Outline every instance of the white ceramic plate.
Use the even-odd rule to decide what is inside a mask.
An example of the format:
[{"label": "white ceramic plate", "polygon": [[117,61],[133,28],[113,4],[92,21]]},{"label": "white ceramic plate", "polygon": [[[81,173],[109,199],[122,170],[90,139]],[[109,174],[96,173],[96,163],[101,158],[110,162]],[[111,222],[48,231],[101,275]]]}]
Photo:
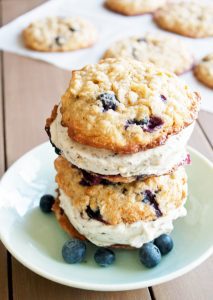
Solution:
[{"label": "white ceramic plate", "polygon": [[84,289],[112,291],[136,289],[159,284],[177,277],[187,272],[197,266],[211,255],[213,251],[213,216],[212,185],[213,167],[207,159],[194,150],[190,149],[193,164],[187,170],[189,177],[189,198],[187,204],[188,213],[187,217],[175,221],[175,229],[172,234],[175,245],[174,250],[162,259],[161,263],[155,269],[147,269],[140,264],[138,257],[138,251],[116,250],[116,263],[108,268],[101,268],[94,263],[93,256],[96,247],[89,245],[85,263],[72,265],[66,264],[61,257],[61,247],[68,237],[60,228],[53,215],[44,215],[38,207],[40,197],[46,193],[54,193],[55,186],[54,179],[55,172],[53,166],[54,152],[49,143],[45,143],[32,150],[17,161],[4,175],[0,184],[0,232],[1,240],[14,257],[31,270],[49,279],[66,285]]}]

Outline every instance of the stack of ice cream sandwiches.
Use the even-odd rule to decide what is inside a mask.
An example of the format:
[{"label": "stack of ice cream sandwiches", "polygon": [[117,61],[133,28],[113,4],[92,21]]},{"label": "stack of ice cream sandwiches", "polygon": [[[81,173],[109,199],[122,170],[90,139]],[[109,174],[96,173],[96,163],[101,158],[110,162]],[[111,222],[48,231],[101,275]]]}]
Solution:
[{"label": "stack of ice cream sandwiches", "polygon": [[150,65],[145,65],[138,61],[119,59],[105,59],[96,64],[87,65],[80,70],[73,71],[69,86],[58,105],[54,107],[51,117],[47,119],[46,130],[58,156],[55,161],[57,189],[58,194],[53,209],[60,224],[69,234],[80,239],[85,239],[99,246],[123,247],[127,248],[132,247],[138,248],[164,233],[170,233],[173,228],[173,220],[186,215],[185,203],[187,198],[187,178],[184,166],[190,162],[190,157],[186,150],[186,144],[192,132],[199,108],[200,100],[199,94],[193,91],[174,74]]}]

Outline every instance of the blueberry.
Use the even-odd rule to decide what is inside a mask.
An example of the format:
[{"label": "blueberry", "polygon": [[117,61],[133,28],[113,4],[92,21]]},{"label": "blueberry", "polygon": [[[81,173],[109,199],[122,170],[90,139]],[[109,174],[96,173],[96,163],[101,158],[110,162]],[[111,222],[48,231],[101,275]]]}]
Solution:
[{"label": "blueberry", "polygon": [[137,41],[138,42],[147,42],[146,38],[140,37],[142,38],[138,38]]},{"label": "blueberry", "polygon": [[105,248],[99,248],[95,253],[94,258],[97,264],[101,266],[102,267],[106,267],[114,263],[115,259],[115,255],[113,251],[109,249]]},{"label": "blueberry", "polygon": [[59,36],[58,35],[55,39],[55,43],[59,46],[61,46],[65,43],[65,39],[63,37]]},{"label": "blueberry", "polygon": [[160,251],[157,246],[150,242],[151,243],[146,243],[140,248],[139,252],[139,256],[141,263],[145,265],[148,268],[152,268],[159,264],[161,260],[161,255]]},{"label": "blueberry", "polygon": [[161,235],[157,238],[154,240],[154,244],[158,247],[162,255],[168,254],[173,248],[174,245],[173,242],[172,238],[168,235],[167,234],[163,234]]},{"label": "blueberry", "polygon": [[112,184],[111,182],[105,179],[101,178],[98,174],[94,175],[84,170],[81,170],[83,177],[80,181],[79,184],[83,186],[91,186],[100,184],[104,185],[108,185]]},{"label": "blueberry", "polygon": [[163,102],[167,101],[167,98],[162,94],[161,93],[160,97]]},{"label": "blueberry", "polygon": [[152,206],[155,210],[156,215],[157,217],[161,217],[162,215],[162,213],[159,206],[158,202],[156,200],[156,194],[149,190],[145,190],[145,192],[143,194],[144,198],[143,196],[142,202],[143,202]]},{"label": "blueberry", "polygon": [[110,110],[108,109],[116,110],[117,106],[117,103],[118,101],[115,95],[116,94],[110,93],[102,93],[98,96],[98,100],[100,100],[101,101],[103,106],[103,110],[104,112]]},{"label": "blueberry", "polygon": [[147,123],[143,128],[143,130],[148,132],[152,132],[157,129],[158,129],[162,126],[164,122],[163,121],[160,117],[155,116],[151,116]]},{"label": "blueberry", "polygon": [[89,218],[94,219],[100,221],[101,221],[102,217],[100,213],[100,209],[99,208],[95,211],[93,211],[89,205],[88,205],[86,209],[86,212]]},{"label": "blueberry", "polygon": [[40,208],[42,211],[42,212],[46,213],[50,213],[51,211],[52,205],[53,205],[55,200],[53,196],[48,194],[44,195],[40,198]]},{"label": "blueberry", "polygon": [[129,126],[134,124],[141,127],[145,132],[152,132],[157,129],[158,129],[162,126],[164,122],[163,121],[160,117],[154,116],[150,116],[150,118],[145,118],[141,120],[131,119],[133,120],[127,120],[126,125],[125,123],[125,128],[126,130]]},{"label": "blueberry", "polygon": [[71,32],[75,32],[77,30],[75,28],[71,27],[69,27],[69,29]]},{"label": "blueberry", "polygon": [[82,261],[85,257],[86,253],[86,245],[83,241],[76,239],[72,238],[72,239],[67,241],[63,246],[62,250],[62,254],[63,258],[67,263],[72,264],[82,262]]}]

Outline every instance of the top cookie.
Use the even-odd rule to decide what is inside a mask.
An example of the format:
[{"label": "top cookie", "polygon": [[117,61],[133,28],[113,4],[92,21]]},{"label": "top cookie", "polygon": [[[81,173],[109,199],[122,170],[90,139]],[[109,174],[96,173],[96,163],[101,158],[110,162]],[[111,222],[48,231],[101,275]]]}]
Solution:
[{"label": "top cookie", "polygon": [[70,51],[88,47],[94,44],[97,39],[97,33],[95,27],[89,22],[79,17],[50,17],[42,20],[36,21],[30,24],[23,32],[23,37],[26,47],[39,51],[55,52],[60,51]]},{"label": "top cookie", "polygon": [[68,128],[68,134],[70,138],[80,143],[94,147],[112,150],[117,153],[132,153],[156,147],[157,146],[163,144],[170,135],[178,133],[185,127],[192,123],[197,116],[199,107],[200,97],[196,92],[190,91],[189,87],[173,74],[154,67],[150,65],[144,65],[136,60],[112,59],[106,59],[97,64],[85,66],[82,70],[73,71],[73,75],[66,93],[62,97],[62,104],[61,108],[62,120],[62,125]]},{"label": "top cookie", "polygon": [[107,8],[108,8],[119,13],[126,15],[136,15],[148,13],[151,13],[167,2],[167,0],[119,0],[106,0],[105,4]]},{"label": "top cookie", "polygon": [[116,42],[104,53],[104,58],[119,58],[119,57],[136,59],[144,63],[152,63],[158,67],[162,67],[166,69],[179,75],[180,74],[192,68],[193,62],[193,58],[192,54],[188,50],[183,42],[176,38],[166,35],[162,35],[158,33],[149,33],[142,37],[140,36],[133,36]]},{"label": "top cookie", "polygon": [[213,53],[211,53],[203,58],[200,63],[197,64],[194,70],[194,73],[198,80],[205,84],[206,85],[211,88],[213,88]]},{"label": "top cookie", "polygon": [[162,28],[166,30],[174,32],[186,36],[196,38],[202,37],[213,36],[213,4],[204,5],[206,4],[190,1],[181,1],[179,2],[175,2],[169,3],[164,6],[154,13],[154,18],[155,22]]}]

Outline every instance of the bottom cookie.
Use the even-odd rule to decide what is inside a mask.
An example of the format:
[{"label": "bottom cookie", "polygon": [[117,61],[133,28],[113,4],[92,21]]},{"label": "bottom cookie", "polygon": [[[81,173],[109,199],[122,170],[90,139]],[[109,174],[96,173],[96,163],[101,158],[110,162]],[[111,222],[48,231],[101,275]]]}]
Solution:
[{"label": "bottom cookie", "polygon": [[[53,206],[52,209],[58,222],[63,230],[72,237],[77,239],[84,240],[88,240],[76,230],[70,222],[60,205],[59,197],[57,197]],[[131,249],[129,250],[134,249],[134,248],[128,245],[111,245],[110,248]]]}]

